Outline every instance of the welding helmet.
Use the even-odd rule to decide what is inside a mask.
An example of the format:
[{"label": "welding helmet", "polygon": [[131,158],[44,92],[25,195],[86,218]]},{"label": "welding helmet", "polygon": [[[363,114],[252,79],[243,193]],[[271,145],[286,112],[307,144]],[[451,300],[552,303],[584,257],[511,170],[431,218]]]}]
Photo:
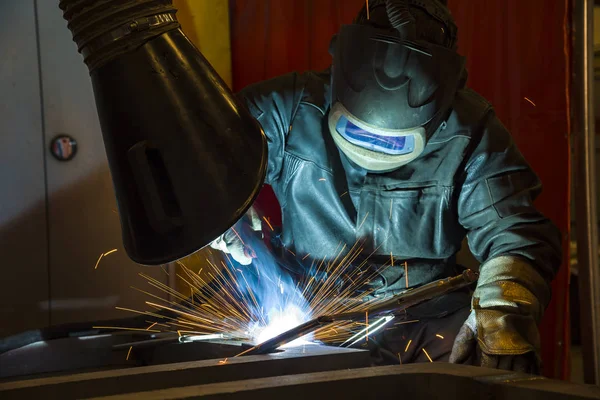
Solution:
[{"label": "welding helmet", "polygon": [[369,19],[359,17],[353,24],[343,26],[338,34],[332,40],[330,51],[333,57],[332,72],[332,104],[328,117],[329,130],[337,146],[353,162],[369,171],[382,172],[393,170],[414,160],[423,152],[428,138],[437,130],[447,117],[457,90],[463,85],[465,80],[464,59],[456,53],[456,27],[448,10],[437,0],[380,0],[372,3]]}]

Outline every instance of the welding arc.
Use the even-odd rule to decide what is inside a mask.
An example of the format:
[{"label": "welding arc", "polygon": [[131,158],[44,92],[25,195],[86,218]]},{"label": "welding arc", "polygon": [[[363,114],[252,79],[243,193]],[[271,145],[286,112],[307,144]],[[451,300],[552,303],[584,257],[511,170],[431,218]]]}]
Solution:
[{"label": "welding arc", "polygon": [[269,353],[282,346],[311,332],[324,325],[334,322],[333,320],[319,317],[306,322],[300,325],[253,347],[235,356],[235,357],[247,355],[256,355]]}]

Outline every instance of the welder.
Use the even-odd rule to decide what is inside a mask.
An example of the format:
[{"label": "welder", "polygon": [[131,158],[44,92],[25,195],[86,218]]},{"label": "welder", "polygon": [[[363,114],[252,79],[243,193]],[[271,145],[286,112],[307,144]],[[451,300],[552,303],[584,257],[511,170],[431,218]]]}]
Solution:
[{"label": "welder", "polygon": [[[457,54],[457,28],[449,11],[442,0],[370,0],[352,24],[343,26],[331,42],[332,68],[324,72],[291,73],[248,87],[240,94],[266,134],[268,142],[268,166],[265,184],[271,184],[281,206],[283,221],[278,247],[310,264],[312,260],[334,260],[342,243],[347,250],[359,241],[372,264],[381,265],[393,258],[395,266],[386,268],[370,286],[376,296],[388,296],[457,273],[456,256],[466,235],[471,253],[481,262],[479,281],[474,293],[457,292],[417,307],[398,317],[394,326],[369,339],[374,364],[449,361],[539,374],[540,335],[537,326],[551,297],[550,284],[561,261],[560,235],[555,226],[536,209],[533,203],[542,185],[515,145],[507,129],[502,125],[489,102],[466,86],[465,59]],[[252,261],[235,235],[230,233],[214,242],[213,247],[226,251],[243,265]],[[251,215],[252,225],[257,226],[257,216]]]}]

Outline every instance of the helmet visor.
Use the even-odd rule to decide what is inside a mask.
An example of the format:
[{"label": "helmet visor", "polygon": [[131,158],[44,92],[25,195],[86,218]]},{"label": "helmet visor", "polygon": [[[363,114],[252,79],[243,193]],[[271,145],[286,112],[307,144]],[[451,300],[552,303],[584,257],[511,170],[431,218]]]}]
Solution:
[{"label": "helmet visor", "polygon": [[336,124],[336,131],[345,139],[351,143],[369,150],[383,153],[391,155],[403,155],[412,153],[415,148],[415,139],[414,134],[403,134],[399,135],[377,133],[361,128],[353,123],[345,116],[342,114]]}]

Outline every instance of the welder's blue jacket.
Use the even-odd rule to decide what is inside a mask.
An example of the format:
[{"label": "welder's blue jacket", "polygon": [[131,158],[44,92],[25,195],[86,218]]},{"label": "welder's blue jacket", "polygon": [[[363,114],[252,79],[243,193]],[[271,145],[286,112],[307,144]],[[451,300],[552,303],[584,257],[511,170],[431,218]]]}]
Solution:
[{"label": "welder's blue jacket", "polygon": [[[407,165],[387,173],[368,173],[350,162],[335,145],[328,130],[327,115],[329,108],[329,73],[290,74],[251,86],[240,92],[252,114],[261,123],[268,140],[269,164],[265,183],[272,186],[282,208],[282,243],[299,258],[333,260],[338,254],[343,243],[347,250],[360,240],[367,254],[374,253],[370,260],[388,260],[392,254],[397,264],[408,262],[408,283],[411,287],[454,274],[456,255],[466,234],[472,254],[481,262],[503,255],[522,257],[549,283],[561,262],[560,235],[555,226],[534,207],[533,201],[541,189],[541,184],[520,153],[488,102],[471,90],[463,89],[457,93],[449,119],[430,137],[422,155]],[[387,288],[395,291],[405,288],[404,267],[387,268],[384,274]]]}]

